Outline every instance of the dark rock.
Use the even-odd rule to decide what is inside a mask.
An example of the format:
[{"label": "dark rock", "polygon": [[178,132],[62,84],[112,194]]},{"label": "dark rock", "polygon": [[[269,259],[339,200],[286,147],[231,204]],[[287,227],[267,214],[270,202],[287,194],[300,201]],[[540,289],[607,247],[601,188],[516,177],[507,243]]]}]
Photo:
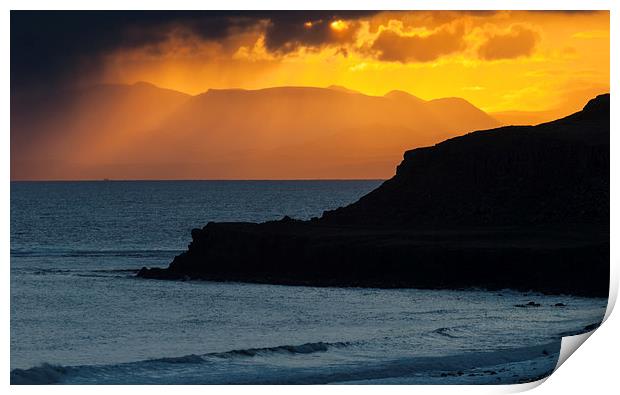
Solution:
[{"label": "dark rock", "polygon": [[187,251],[177,256],[167,269],[142,269],[137,275],[147,278],[177,279],[184,278],[298,285],[441,288],[459,289],[473,287],[497,290],[507,288],[548,293],[596,296],[607,296],[609,287],[609,94],[591,100],[583,111],[553,122],[531,127],[507,127],[470,133],[435,145],[406,152],[395,176],[351,205],[324,213],[321,218],[305,222],[290,218],[262,223],[209,223],[202,229],[192,231],[192,242]]},{"label": "dark rock", "polygon": [[330,224],[386,226],[436,228],[443,229],[448,226],[521,226],[532,229],[542,226],[577,224],[594,224],[608,231],[609,213],[609,95],[602,95],[590,101],[581,112],[556,121],[536,126],[509,127],[480,131],[450,139],[431,147],[418,148],[406,152],[395,176],[354,204],[324,213],[322,220]]},{"label": "dark rock", "polygon": [[557,303],[553,305],[556,307],[566,307],[566,304],[562,303]]}]

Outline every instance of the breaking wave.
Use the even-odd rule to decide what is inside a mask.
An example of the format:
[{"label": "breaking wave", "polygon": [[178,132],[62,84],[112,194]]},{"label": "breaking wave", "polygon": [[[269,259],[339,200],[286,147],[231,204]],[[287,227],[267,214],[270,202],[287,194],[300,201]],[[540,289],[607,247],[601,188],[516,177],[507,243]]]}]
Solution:
[{"label": "breaking wave", "polygon": [[42,365],[30,368],[31,369],[15,369],[10,372],[10,383],[13,385],[22,385],[37,384],[41,385],[58,383],[63,376],[72,368],[58,365],[42,364]]},{"label": "breaking wave", "polygon": [[25,249],[15,248],[10,251],[11,256],[16,257],[123,257],[146,258],[157,258],[161,257],[169,258],[182,252],[181,250],[169,249],[118,249],[69,249],[55,248]]},{"label": "breaking wave", "polygon": [[248,356],[250,357],[263,354],[274,353],[306,354],[318,352],[324,352],[331,348],[344,348],[352,344],[349,342],[336,342],[334,343],[320,342],[314,343],[307,343],[299,345],[286,345],[273,347],[259,348],[252,348],[235,350],[219,353],[212,353],[206,355],[221,357],[244,356]]},{"label": "breaking wave", "polygon": [[41,365],[27,369],[15,369],[11,371],[10,378],[11,384],[52,384],[61,382],[64,376],[76,373],[97,370],[109,370],[114,367],[126,367],[138,365],[145,368],[145,365],[162,364],[200,364],[206,362],[214,357],[219,358],[252,357],[259,355],[265,355],[277,353],[298,354],[309,354],[317,352],[324,352],[331,348],[341,348],[352,344],[348,342],[336,342],[332,343],[324,342],[316,342],[314,343],[306,343],[299,345],[284,345],[271,347],[257,348],[238,349],[222,352],[217,352],[200,355],[193,354],[177,357],[166,357],[116,365],[98,366],[93,365],[75,366],[65,366],[49,364],[45,363]]},{"label": "breaking wave", "polygon": [[93,270],[73,269],[61,269],[39,268],[34,267],[32,268],[16,268],[11,270],[16,273],[43,276],[56,275],[67,276],[90,277],[122,277],[133,276],[138,271],[135,269],[97,269]]},{"label": "breaking wave", "polygon": [[[558,359],[560,341],[549,344],[512,349],[502,349],[443,356],[413,356],[389,360],[361,359],[358,363],[328,364],[322,367],[315,366],[311,370],[295,364],[284,366],[281,359],[263,360],[250,364],[238,359],[256,356],[289,356],[326,351],[334,347],[346,347],[351,343],[310,343],[294,346],[289,345],[260,348],[251,348],[199,355],[192,354],[180,357],[170,357],[118,364],[106,365],[64,366],[45,364],[28,369],[14,369],[9,376],[11,384],[289,384],[319,384],[340,383],[391,378],[424,377],[442,372],[457,372],[462,375],[469,370],[527,361],[529,367],[534,360],[544,361],[537,369],[544,375],[550,374]],[[496,367],[479,373],[496,376]]]}]

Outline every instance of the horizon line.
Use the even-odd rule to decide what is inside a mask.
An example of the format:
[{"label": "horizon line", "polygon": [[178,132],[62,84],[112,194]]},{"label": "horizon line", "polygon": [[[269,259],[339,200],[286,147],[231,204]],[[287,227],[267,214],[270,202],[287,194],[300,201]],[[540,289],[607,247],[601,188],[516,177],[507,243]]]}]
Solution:
[{"label": "horizon line", "polygon": [[159,182],[182,181],[193,181],[197,182],[204,181],[222,181],[226,182],[243,181],[384,181],[389,178],[293,178],[271,179],[267,178],[263,179],[254,179],[250,178],[246,179],[237,178],[225,179],[220,179],[216,178],[212,179],[198,179],[196,178],[180,179],[108,179],[102,178],[104,179],[11,179],[10,182],[90,182]]}]

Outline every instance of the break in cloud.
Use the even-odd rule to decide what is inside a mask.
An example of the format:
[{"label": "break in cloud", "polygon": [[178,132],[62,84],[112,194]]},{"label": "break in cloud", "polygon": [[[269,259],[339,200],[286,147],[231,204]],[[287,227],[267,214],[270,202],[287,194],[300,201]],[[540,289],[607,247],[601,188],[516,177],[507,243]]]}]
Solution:
[{"label": "break in cloud", "polygon": [[263,33],[266,46],[268,50],[281,55],[295,51],[302,47],[316,49],[328,45],[337,45],[353,43],[360,25],[359,20],[373,17],[376,12],[372,11],[368,12],[302,12],[282,12],[268,18],[269,23]]}]

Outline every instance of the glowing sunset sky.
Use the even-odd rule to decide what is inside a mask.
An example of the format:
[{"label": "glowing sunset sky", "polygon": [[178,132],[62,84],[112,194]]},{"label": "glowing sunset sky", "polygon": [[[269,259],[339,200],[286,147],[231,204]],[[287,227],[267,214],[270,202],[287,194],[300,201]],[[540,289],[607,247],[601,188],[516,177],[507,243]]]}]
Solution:
[{"label": "glowing sunset sky", "polygon": [[[442,11],[392,12],[298,12],[212,13],[98,13],[87,17],[78,13],[36,18],[24,16],[24,23],[12,34],[31,39],[40,33],[39,44],[56,46],[69,63],[54,66],[71,71],[69,80],[73,83],[88,84],[94,82],[132,83],[142,81],[191,94],[201,93],[210,88],[239,88],[254,89],[279,86],[316,86],[340,85],[371,95],[382,95],[394,89],[403,90],[425,99],[455,96],[464,98],[487,112],[514,110],[536,111],[566,107],[573,110],[594,94],[609,90],[609,12],[529,12],[507,11],[486,12]],[[56,42],[71,35],[78,43]],[[35,49],[32,57],[40,56]]]},{"label": "glowing sunset sky", "polygon": [[242,88],[253,89],[286,85],[323,87],[336,84],[371,95],[382,95],[394,89],[403,90],[425,99],[454,96],[463,97],[486,111],[525,110],[541,110],[582,104],[585,95],[609,89],[609,13],[507,12],[483,13],[449,12],[382,12],[374,15],[345,18],[309,15],[306,22],[296,24],[297,17],[282,27],[267,19],[257,18],[255,24],[230,25],[225,38],[216,41],[206,40],[181,24],[169,28],[165,40],[139,48],[118,50],[107,54],[102,79],[111,82],[148,81],[160,86],[194,94],[213,88]]},{"label": "glowing sunset sky", "polygon": [[[432,144],[466,132],[508,124],[532,124],[555,119],[580,110],[590,98],[609,91],[610,69],[609,11],[397,11],[294,11],[216,12],[196,11],[126,12],[18,12],[11,12],[11,174],[14,179],[188,178],[389,178],[406,149]],[[324,88],[335,85],[367,95],[343,95],[343,88],[319,91],[286,89],[239,93],[217,91],[238,88],[252,90],[280,87],[309,87]],[[329,150],[330,158],[321,170],[314,164],[316,156],[325,158]],[[467,101],[436,101],[432,99],[458,97]]]}]

